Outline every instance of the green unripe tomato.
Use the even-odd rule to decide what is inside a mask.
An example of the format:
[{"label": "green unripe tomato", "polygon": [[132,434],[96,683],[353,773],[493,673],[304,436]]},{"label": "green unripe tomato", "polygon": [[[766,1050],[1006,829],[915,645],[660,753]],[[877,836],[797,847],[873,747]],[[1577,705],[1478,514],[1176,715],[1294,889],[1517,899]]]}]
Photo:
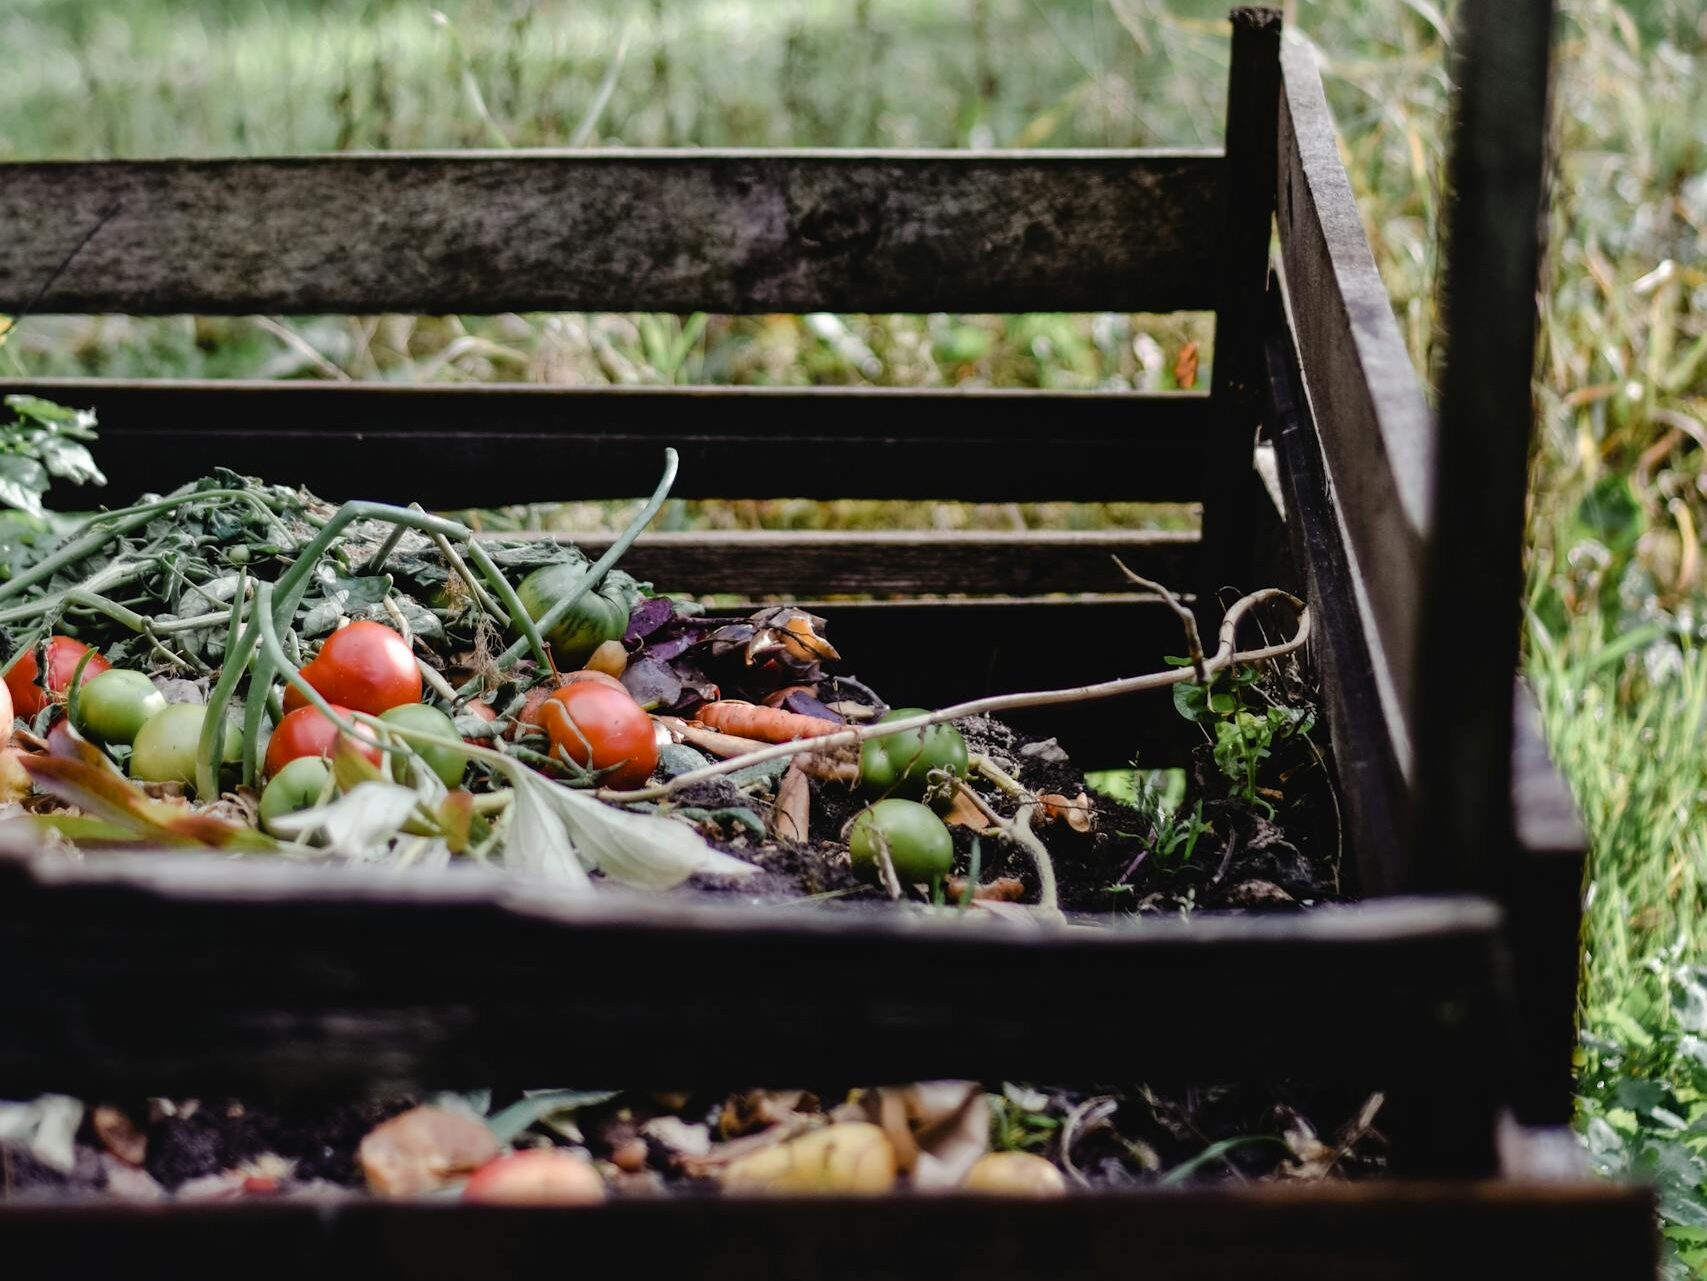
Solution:
[{"label": "green unripe tomato", "polygon": [[165,697],[147,676],[136,671],[113,668],[101,673],[81,686],[78,692],[77,727],[85,736],[110,744],[131,744],[147,721],[166,707]]},{"label": "green unripe tomato", "polygon": [[333,775],[331,765],[323,757],[299,757],[287,763],[267,784],[262,794],[259,807],[260,824],[270,832],[276,819],[313,807],[326,795]]},{"label": "green unripe tomato", "polygon": [[[938,724],[927,728],[865,740],[860,747],[860,781],[866,792],[917,799],[925,794],[930,770],[940,769],[964,778],[968,768],[968,753],[964,737],[951,724]],[[926,708],[900,708],[891,711],[878,720],[880,724],[925,714]]]},{"label": "green unripe tomato", "polygon": [[859,814],[850,831],[850,857],[855,870],[870,877],[878,877],[878,845],[885,847],[899,880],[905,884],[935,884],[952,869],[953,845],[949,830],[929,807],[911,800],[892,798],[879,801]]},{"label": "green unripe tomato", "polygon": [[[608,640],[620,640],[627,629],[631,608],[630,595],[619,582],[608,576],[599,586],[585,595],[543,638],[550,644],[556,665],[563,670],[580,667],[599,645]],[[538,622],[557,603],[572,594],[584,580],[587,565],[561,563],[540,567],[523,579],[516,593],[531,618]]]},{"label": "green unripe tomato", "polygon": [[[451,719],[434,707],[417,703],[395,707],[382,714],[381,719],[406,729],[429,733],[447,739],[460,741],[460,736]],[[409,746],[448,787],[453,788],[460,784],[469,759],[468,754],[453,749],[410,742]],[[405,757],[398,752],[394,758],[393,769],[396,774],[401,774]]]},{"label": "green unripe tomato", "polygon": [[[177,781],[193,788],[195,781],[197,749],[207,709],[202,704],[170,704],[151,717],[136,735],[130,761],[130,775],[139,781],[162,782]],[[240,726],[228,725],[223,741],[222,762],[229,764],[241,759],[242,744]]]}]

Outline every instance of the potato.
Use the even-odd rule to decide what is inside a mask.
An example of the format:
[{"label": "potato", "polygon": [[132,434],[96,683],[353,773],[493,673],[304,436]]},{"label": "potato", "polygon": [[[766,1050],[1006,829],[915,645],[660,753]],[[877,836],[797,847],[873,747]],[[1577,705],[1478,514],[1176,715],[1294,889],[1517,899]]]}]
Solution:
[{"label": "potato", "polygon": [[1042,1157],[1029,1153],[1010,1151],[986,1153],[971,1166],[961,1185],[964,1190],[983,1194],[1045,1198],[1064,1196],[1067,1190],[1064,1178],[1056,1166]]},{"label": "potato", "polygon": [[724,1170],[723,1187],[732,1192],[792,1195],[815,1195],[887,1192],[894,1184],[897,1172],[896,1153],[881,1127],[865,1122],[847,1122],[833,1125],[740,1158]]}]

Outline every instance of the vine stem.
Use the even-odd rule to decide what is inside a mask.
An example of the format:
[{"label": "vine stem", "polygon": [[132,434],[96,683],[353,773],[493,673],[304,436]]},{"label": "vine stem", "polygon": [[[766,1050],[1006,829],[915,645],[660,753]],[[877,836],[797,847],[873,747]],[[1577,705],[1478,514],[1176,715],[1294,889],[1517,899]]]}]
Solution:
[{"label": "vine stem", "polygon": [[1032,829],[1032,821],[1038,806],[1037,798],[1018,782],[986,757],[979,756],[974,767],[986,778],[1021,802],[1012,820],[998,818],[998,831],[1023,847],[1031,857],[1039,877],[1039,908],[1046,912],[1059,916],[1059,903],[1057,883],[1053,860],[1044,844]]},{"label": "vine stem", "polygon": [[[606,551],[590,568],[573,591],[554,605],[534,625],[512,590],[503,603],[516,615],[516,624],[524,629],[536,626],[539,633],[548,633],[597,585],[628,549],[661,508],[675,482],[680,459],[675,448],[666,448],[664,472],[652,495]],[[497,670],[507,670],[528,648],[518,641],[494,660]],[[459,700],[468,697],[479,690],[482,677],[476,675],[457,690]],[[471,557],[485,557],[485,552],[478,542],[471,539],[469,545]],[[550,665],[541,654],[538,660],[543,668]]]},{"label": "vine stem", "polygon": [[[808,751],[817,752],[858,744],[868,739],[925,729],[933,725],[975,716],[1025,708],[1060,705],[1111,698],[1192,681],[1198,674],[1192,667],[1163,671],[1070,688],[987,696],[916,716],[841,730],[833,733],[771,746],[681,774],[663,784],[627,791],[599,789],[593,795],[618,804],[662,799],[680,789],[756,765]],[[1277,658],[1301,648],[1310,637],[1310,614],[1305,603],[1284,590],[1270,588],[1244,596],[1229,608],[1220,627],[1218,651],[1202,664],[1205,677],[1225,668]],[[1248,651],[1234,649],[1239,622],[1254,608],[1273,601],[1285,602],[1298,614],[1295,632],[1289,640]]]}]

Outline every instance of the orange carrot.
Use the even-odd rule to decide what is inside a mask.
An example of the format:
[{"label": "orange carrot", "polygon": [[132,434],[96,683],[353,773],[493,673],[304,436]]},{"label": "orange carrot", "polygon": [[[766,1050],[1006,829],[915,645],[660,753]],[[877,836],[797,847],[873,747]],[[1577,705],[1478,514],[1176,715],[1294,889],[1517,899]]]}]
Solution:
[{"label": "orange carrot", "polygon": [[742,701],[726,699],[703,705],[697,713],[698,721],[707,727],[729,734],[770,743],[780,743],[835,733],[847,727],[826,720],[780,709],[767,708]]}]

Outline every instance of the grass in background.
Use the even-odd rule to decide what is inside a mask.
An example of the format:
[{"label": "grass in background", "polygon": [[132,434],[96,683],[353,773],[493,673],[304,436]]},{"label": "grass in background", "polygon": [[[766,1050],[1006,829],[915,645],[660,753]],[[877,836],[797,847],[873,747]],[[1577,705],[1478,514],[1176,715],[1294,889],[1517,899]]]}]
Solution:
[{"label": "grass in background", "polygon": [[[1219,140],[1226,53],[1223,0],[702,0],[691,3],[461,0],[433,11],[410,0],[310,3],[15,0],[0,17],[0,158],[528,145],[1214,146]],[[1640,1169],[1660,1180],[1679,1273],[1707,1257],[1707,835],[1707,669],[1701,532],[1707,507],[1707,59],[1707,14],[1696,0],[1561,0],[1559,171],[1537,388],[1542,413],[1533,490],[1529,675],[1594,841],[1583,1001],[1581,1129],[1605,1169]],[[31,318],[0,352],[7,372],[585,382],[859,382],[928,385],[1169,387],[1187,343],[1197,343],[1206,379],[1213,339],[1204,317],[689,317],[556,316],[199,319]],[[1433,369],[1439,174],[1446,108],[1445,17],[1432,1],[1293,0],[1288,21],[1316,41],[1371,242],[1419,369]],[[979,525],[1180,522],[1183,512],[1060,505],[974,508],[780,503],[671,508],[673,521],[779,525],[954,522]],[[559,517],[585,523],[608,513],[578,508]]]}]

